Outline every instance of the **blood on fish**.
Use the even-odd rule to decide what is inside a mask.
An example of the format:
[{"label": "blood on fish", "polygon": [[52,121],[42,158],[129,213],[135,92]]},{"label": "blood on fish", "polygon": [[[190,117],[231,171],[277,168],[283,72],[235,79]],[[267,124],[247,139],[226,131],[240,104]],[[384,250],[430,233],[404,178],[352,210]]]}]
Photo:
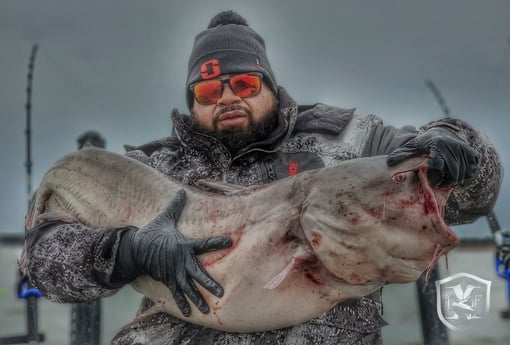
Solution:
[{"label": "blood on fish", "polygon": [[318,285],[321,285],[320,281],[315,277],[314,276],[313,274],[308,271],[306,271],[304,275],[305,275],[305,277],[314,283]]},{"label": "blood on fish", "polygon": [[360,224],[359,223],[361,218],[359,214],[357,213],[351,213],[353,212],[349,213],[349,218],[348,216],[349,222],[354,225]]},{"label": "blood on fish", "polygon": [[322,239],[322,234],[319,233],[314,231],[312,234],[312,240],[311,242],[313,247],[317,247],[320,246]]},{"label": "blood on fish", "polygon": [[358,275],[354,272],[352,272],[350,276],[350,283],[355,284],[359,283],[360,281],[360,279]]},{"label": "blood on fish", "polygon": [[201,264],[206,268],[212,266],[220,261],[228,254],[237,247],[238,244],[245,229],[245,225],[243,223],[236,231],[228,236],[232,241],[232,245],[227,248],[218,250],[204,254],[200,260]]},{"label": "blood on fish", "polygon": [[373,208],[365,208],[364,211],[369,215],[375,218],[381,219],[381,213],[375,209]]},{"label": "blood on fish", "polygon": [[416,204],[419,200],[420,199],[414,199],[411,197],[412,198],[408,199],[399,200],[399,203],[402,209],[403,209]]}]

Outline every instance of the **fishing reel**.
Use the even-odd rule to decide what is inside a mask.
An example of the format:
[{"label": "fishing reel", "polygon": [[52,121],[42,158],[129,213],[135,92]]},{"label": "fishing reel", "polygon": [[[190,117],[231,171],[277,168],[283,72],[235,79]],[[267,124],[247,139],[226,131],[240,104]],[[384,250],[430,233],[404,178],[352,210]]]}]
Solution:
[{"label": "fishing reel", "polygon": [[0,337],[0,345],[7,344],[37,344],[45,340],[45,335],[38,332],[38,316],[37,301],[42,295],[40,291],[33,286],[31,284],[26,275],[20,275],[16,287],[18,298],[26,300],[26,305],[27,329],[26,334],[16,336]]},{"label": "fishing reel", "polygon": [[507,309],[501,311],[501,317],[505,319],[510,319],[510,231],[500,230],[494,233],[494,238],[496,245],[496,249],[495,268],[497,275],[507,281],[507,300],[509,301],[509,305]]}]

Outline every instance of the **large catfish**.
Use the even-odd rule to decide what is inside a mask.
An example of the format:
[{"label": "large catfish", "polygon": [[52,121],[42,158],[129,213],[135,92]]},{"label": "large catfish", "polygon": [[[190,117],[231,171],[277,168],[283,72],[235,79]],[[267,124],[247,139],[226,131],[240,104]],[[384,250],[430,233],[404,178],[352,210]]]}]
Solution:
[{"label": "large catfish", "polygon": [[411,159],[394,168],[388,168],[384,156],[346,161],[338,165],[306,172],[266,185],[241,188],[214,182],[203,182],[208,191],[185,185],[133,159],[99,149],[87,148],[62,158],[46,173],[39,188],[27,226],[32,227],[50,214],[95,227],[143,226],[164,210],[180,189],[186,190],[187,200],[177,227],[187,237],[229,236],[234,242],[230,248],[201,255],[200,260],[211,276],[224,287],[224,297],[218,298],[200,288],[211,309],[209,314],[202,314],[194,306],[191,317],[185,318],[177,308],[169,290],[161,283],[147,276],[141,276],[132,283],[133,287],[157,304],[149,313],[163,311],[190,322],[225,331],[246,332],[269,330],[299,324],[318,316],[345,300],[364,296],[388,283],[413,282],[458,243],[458,239],[443,221],[442,214],[450,189],[432,189],[426,178],[426,158]]}]

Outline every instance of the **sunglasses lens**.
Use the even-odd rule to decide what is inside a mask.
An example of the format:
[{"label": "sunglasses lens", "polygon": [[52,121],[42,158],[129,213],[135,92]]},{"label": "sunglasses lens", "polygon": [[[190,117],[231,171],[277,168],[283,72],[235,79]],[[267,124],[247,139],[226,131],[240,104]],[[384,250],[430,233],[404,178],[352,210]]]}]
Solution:
[{"label": "sunglasses lens", "polygon": [[261,89],[261,78],[259,75],[251,74],[242,74],[234,76],[228,80],[212,80],[200,82],[193,86],[193,92],[198,103],[204,105],[210,105],[216,103],[221,98],[223,90],[223,83],[229,83],[234,94],[243,98],[251,97],[257,95]]},{"label": "sunglasses lens", "polygon": [[258,75],[243,74],[235,76],[230,79],[230,84],[233,91],[236,95],[243,98],[250,97],[257,95],[260,91],[261,87],[261,81]]},{"label": "sunglasses lens", "polygon": [[197,101],[201,104],[206,105],[214,104],[221,96],[222,92],[222,85],[221,81],[217,80],[207,81],[201,82],[195,85],[193,89],[193,92]]}]

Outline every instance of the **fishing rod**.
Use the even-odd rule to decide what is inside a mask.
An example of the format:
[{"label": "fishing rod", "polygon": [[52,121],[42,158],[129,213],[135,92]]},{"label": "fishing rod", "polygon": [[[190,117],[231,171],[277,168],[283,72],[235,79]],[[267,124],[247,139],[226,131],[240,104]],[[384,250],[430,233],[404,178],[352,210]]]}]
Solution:
[{"label": "fishing rod", "polygon": [[[26,312],[27,334],[20,336],[4,337],[0,338],[0,344],[23,344],[36,345],[40,342],[44,341],[44,334],[38,333],[38,300],[42,295],[30,282],[27,276],[20,274],[20,278],[17,285],[17,294],[18,298],[26,300]],[[26,142],[26,159],[25,163],[27,179],[27,199],[29,204],[32,196],[32,171],[31,148],[31,102],[33,75],[35,60],[38,48],[38,44],[33,44],[31,51],[28,68],[26,95],[27,97],[25,106],[26,114],[26,126],[25,130]]]},{"label": "fishing rod", "polygon": [[25,111],[26,109],[26,125],[25,129],[26,143],[26,162],[25,162],[27,182],[27,198],[28,202],[30,202],[32,191],[32,171],[31,148],[31,114],[32,104],[31,99],[32,93],[33,73],[35,64],[35,60],[38,48],[38,44],[33,44],[30,56],[28,68]]},{"label": "fishing rod", "polygon": [[[26,300],[27,306],[27,329],[26,342],[31,345],[36,345],[40,341],[44,341],[44,335],[38,333],[38,300],[42,295],[30,282],[27,276],[22,276],[18,285],[18,297]],[[25,106],[26,114],[26,126],[25,130],[26,142],[26,163],[25,161],[27,180],[27,201],[29,204],[32,197],[32,170],[31,147],[31,116],[32,104],[31,100],[32,96],[32,91],[33,75],[35,64],[36,55],[38,50],[38,44],[33,44],[31,51],[28,67],[26,97],[27,97]]]},{"label": "fishing rod", "polygon": [[445,117],[449,117],[450,115],[450,111],[446,103],[439,90],[433,82],[432,80],[428,79],[425,82],[426,86],[430,89],[435,98],[442,110]]},{"label": "fishing rod", "polygon": [[[489,225],[496,247],[495,268],[497,275],[507,281],[507,300],[508,304],[507,309],[505,309],[500,312],[501,318],[506,319],[510,319],[510,232],[503,230],[500,226],[495,213],[492,208],[486,216],[486,219]],[[441,108],[445,117],[450,116],[450,112],[439,90],[431,80],[426,80],[425,82],[433,94]],[[510,37],[509,39],[509,45],[510,43]]]}]

